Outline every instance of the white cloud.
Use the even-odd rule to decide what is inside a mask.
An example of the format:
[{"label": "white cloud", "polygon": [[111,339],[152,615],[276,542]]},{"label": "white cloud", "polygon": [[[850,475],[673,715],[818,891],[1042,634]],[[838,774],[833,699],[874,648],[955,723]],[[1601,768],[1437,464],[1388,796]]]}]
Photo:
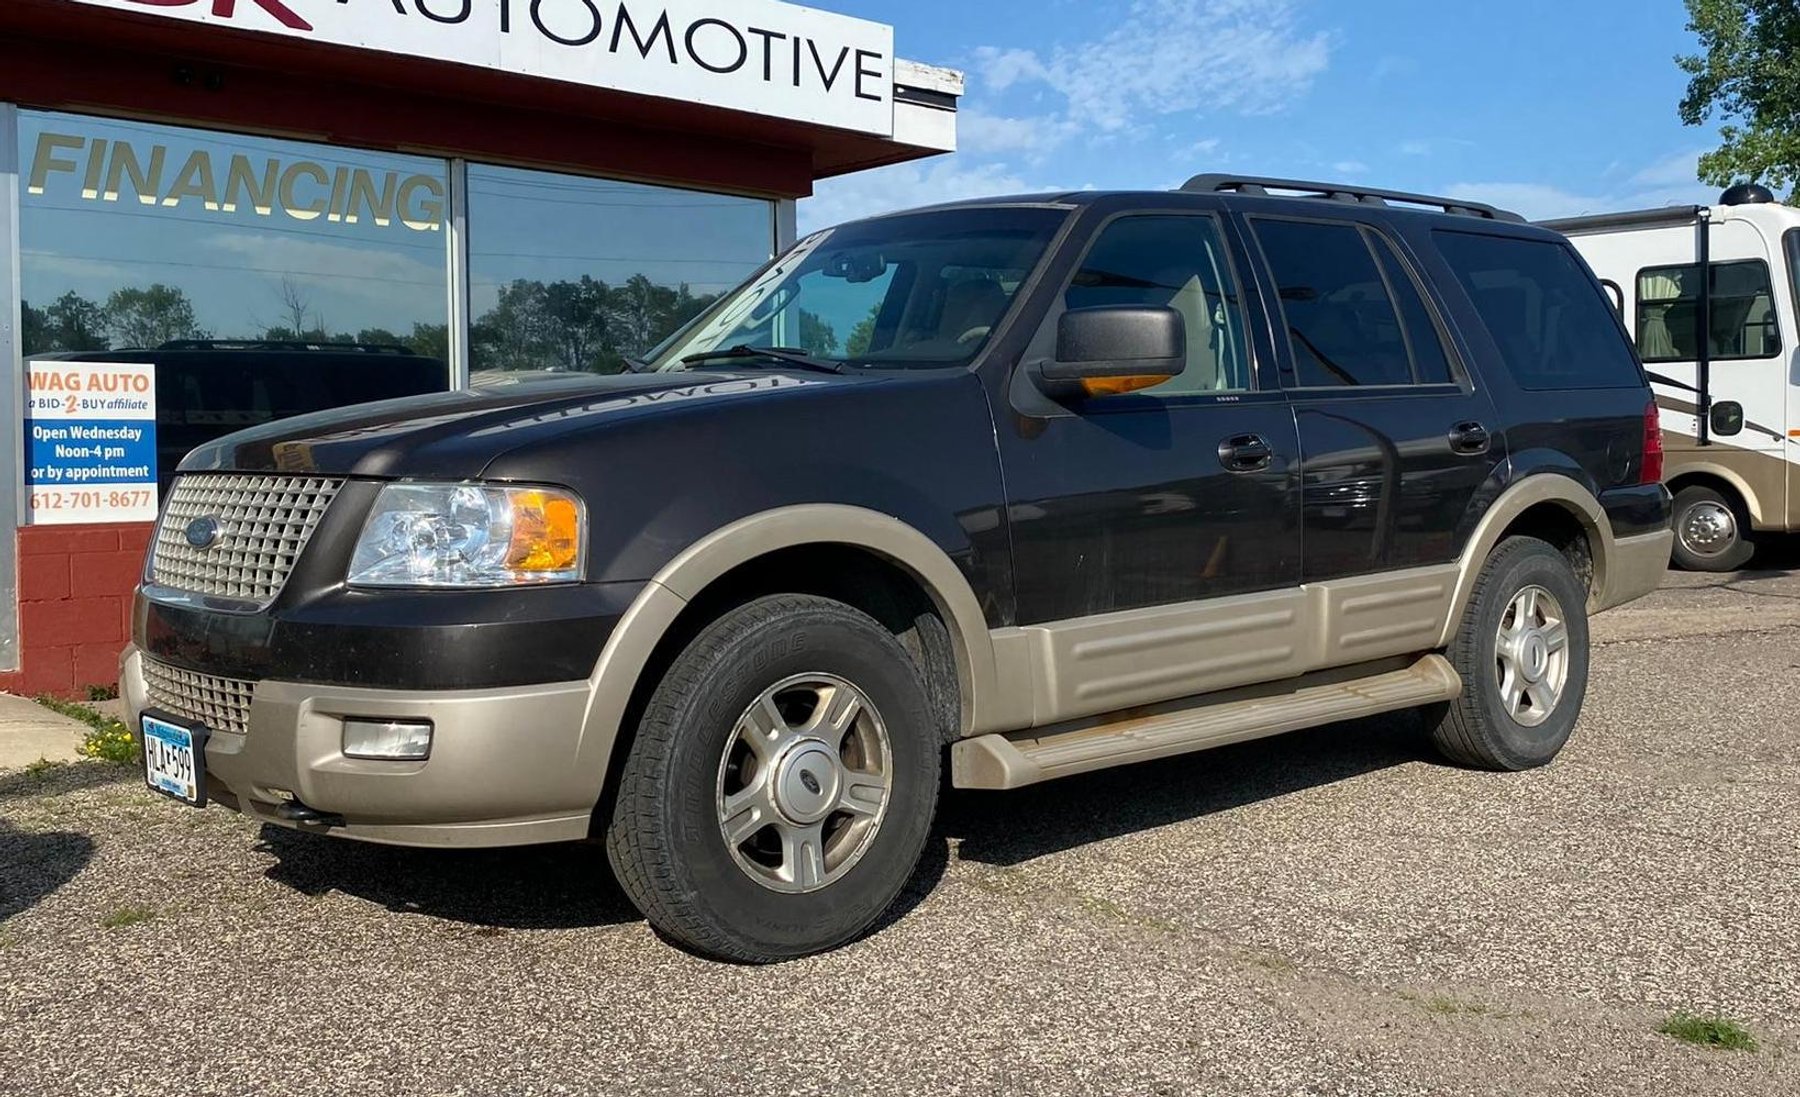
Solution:
[{"label": "white cloud", "polygon": [[1030,50],[982,48],[975,55],[979,75],[994,91],[1040,83],[1064,98],[1067,120],[1084,131],[1118,132],[1144,118],[1183,112],[1233,110],[1252,114],[1280,110],[1308,92],[1313,80],[1328,67],[1331,50],[1329,35],[1298,30],[1293,0],[1136,0],[1114,30],[1098,40],[1058,48],[1045,56]]},{"label": "white cloud", "polygon": [[958,146],[964,152],[976,155],[1020,153],[1033,160],[1040,160],[1074,135],[1074,127],[1066,120],[1052,116],[1010,117],[994,115],[973,109],[959,113],[957,124]]},{"label": "white cloud", "polygon": [[1355,160],[1343,160],[1335,162],[1331,166],[1333,171],[1338,175],[1344,177],[1351,177],[1365,175],[1371,170],[1369,165],[1361,161]]},{"label": "white cloud", "polygon": [[855,219],[906,208],[985,196],[1057,190],[1055,186],[1029,182],[1002,164],[969,165],[950,158],[932,161],[894,165],[820,183],[814,197],[799,202],[798,213],[801,233]]},{"label": "white cloud", "polygon": [[1520,213],[1533,221],[1618,211],[1710,202],[1714,197],[1703,185],[1692,181],[1691,170],[1685,178],[1671,167],[1679,161],[1692,166],[1693,153],[1655,161],[1632,175],[1623,186],[1585,194],[1538,182],[1459,182],[1443,189],[1450,196],[1488,203]]},{"label": "white cloud", "polygon": [[1402,155],[1423,157],[1431,155],[1433,150],[1431,142],[1420,139],[1410,139],[1400,143],[1398,150]]},{"label": "white cloud", "polygon": [[1630,182],[1633,186],[1650,188],[1673,187],[1690,187],[1698,185],[1698,162],[1700,153],[1696,151],[1688,151],[1675,154],[1645,167],[1632,175]]}]

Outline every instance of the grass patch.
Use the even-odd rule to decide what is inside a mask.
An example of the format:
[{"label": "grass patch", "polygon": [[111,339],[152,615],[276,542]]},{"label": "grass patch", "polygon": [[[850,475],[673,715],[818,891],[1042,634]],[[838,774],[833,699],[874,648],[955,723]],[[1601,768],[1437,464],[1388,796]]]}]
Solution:
[{"label": "grass patch", "polygon": [[154,918],[156,913],[153,908],[145,906],[127,906],[116,909],[104,916],[99,923],[102,928],[113,929],[134,925],[149,921]]},{"label": "grass patch", "polygon": [[0,950],[5,950],[19,945],[23,940],[23,936],[17,931],[9,928],[0,930]]},{"label": "grass patch", "polygon": [[1726,1018],[1700,1015],[1679,1009],[1664,1021],[1656,1031],[1693,1045],[1724,1050],[1755,1051],[1758,1045],[1752,1034],[1740,1024]]},{"label": "grass patch", "polygon": [[85,691],[87,700],[91,702],[104,702],[118,699],[120,695],[117,684],[97,684],[87,686]]},{"label": "grass patch", "polygon": [[119,764],[131,764],[139,758],[136,741],[125,724],[79,703],[65,701],[48,695],[37,697],[37,702],[47,708],[88,725],[89,731],[78,749],[83,757]]}]

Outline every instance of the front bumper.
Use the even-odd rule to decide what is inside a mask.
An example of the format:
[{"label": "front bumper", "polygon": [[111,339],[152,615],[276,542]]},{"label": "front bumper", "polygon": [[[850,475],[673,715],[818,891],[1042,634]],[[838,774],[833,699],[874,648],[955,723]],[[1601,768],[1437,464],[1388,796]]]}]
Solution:
[{"label": "front bumper", "polygon": [[[214,730],[204,750],[209,794],[225,805],[267,822],[371,841],[422,846],[500,846],[584,839],[605,773],[583,751],[584,730],[596,690],[590,681],[474,689],[391,690],[267,680],[255,683],[244,735]],[[347,718],[429,720],[433,726],[431,757],[423,761],[390,762],[347,758],[342,751],[342,721]],[[133,644],[121,660],[121,690],[134,730],[141,712],[152,706],[144,668],[146,653]],[[291,817],[295,803],[331,819],[328,823],[304,823]]]}]

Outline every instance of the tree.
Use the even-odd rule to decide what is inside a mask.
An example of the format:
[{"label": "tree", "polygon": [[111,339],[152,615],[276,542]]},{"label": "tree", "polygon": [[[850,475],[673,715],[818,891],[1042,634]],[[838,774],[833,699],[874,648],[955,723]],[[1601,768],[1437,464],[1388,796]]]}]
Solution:
[{"label": "tree", "polygon": [[69,290],[43,310],[47,337],[56,349],[77,352],[109,350],[109,342],[106,336],[108,317],[106,310],[95,302]]},{"label": "tree", "polygon": [[883,302],[877,300],[866,317],[857,323],[852,329],[846,343],[846,355],[851,358],[857,358],[867,354],[872,347]]},{"label": "tree", "polygon": [[183,291],[157,282],[147,288],[126,288],[115,291],[106,303],[107,327],[115,345],[121,348],[149,349],[174,340],[208,338],[207,334],[198,327],[194,308]]},{"label": "tree", "polygon": [[838,339],[834,327],[817,314],[808,310],[800,309],[798,318],[800,347],[812,355],[827,356],[834,354],[838,347]]},{"label": "tree", "polygon": [[42,310],[35,309],[29,302],[22,302],[21,333],[23,354],[28,355],[50,351],[57,349],[48,342],[47,334],[47,322]]},{"label": "tree", "polygon": [[1718,116],[1727,121],[1720,129],[1721,147],[1700,157],[1700,176],[1706,183],[1722,187],[1747,179],[1787,191],[1790,204],[1800,197],[1800,91],[1800,7],[1791,0],[1687,0],[1690,30],[1698,36],[1702,52],[1676,59],[1691,80],[1679,109],[1684,123],[1699,126]]}]

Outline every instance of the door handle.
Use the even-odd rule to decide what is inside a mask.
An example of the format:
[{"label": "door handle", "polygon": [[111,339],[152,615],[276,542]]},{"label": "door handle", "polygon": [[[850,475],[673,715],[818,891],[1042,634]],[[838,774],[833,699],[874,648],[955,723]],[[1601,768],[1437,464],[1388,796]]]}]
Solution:
[{"label": "door handle", "polygon": [[1452,451],[1460,454],[1475,455],[1486,453],[1491,447],[1491,435],[1485,426],[1475,421],[1467,421],[1454,425],[1447,434]]},{"label": "door handle", "polygon": [[1244,434],[1231,437],[1221,442],[1218,448],[1220,463],[1231,472],[1251,472],[1265,470],[1271,465],[1274,454],[1273,448],[1267,440],[1257,434]]}]

